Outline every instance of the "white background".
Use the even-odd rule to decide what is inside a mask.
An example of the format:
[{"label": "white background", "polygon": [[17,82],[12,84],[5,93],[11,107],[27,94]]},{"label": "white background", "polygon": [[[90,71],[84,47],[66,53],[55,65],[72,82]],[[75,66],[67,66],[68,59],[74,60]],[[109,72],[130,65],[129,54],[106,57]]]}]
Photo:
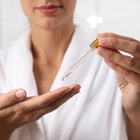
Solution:
[{"label": "white background", "polygon": [[[132,37],[137,39],[140,40],[140,0],[78,0],[77,8],[75,16],[76,18],[76,22],[81,23],[85,28],[91,32],[99,33],[100,32],[113,32],[124,35]],[[28,28],[28,22],[26,18],[22,12],[20,4],[20,0],[0,0],[0,48],[6,48],[11,46],[20,34]],[[95,13],[99,16],[103,18],[103,22],[99,24],[98,24],[97,28],[90,28],[90,26],[87,22],[87,18],[93,16],[91,15],[95,15]],[[95,22],[94,24],[98,21],[92,21]]]}]

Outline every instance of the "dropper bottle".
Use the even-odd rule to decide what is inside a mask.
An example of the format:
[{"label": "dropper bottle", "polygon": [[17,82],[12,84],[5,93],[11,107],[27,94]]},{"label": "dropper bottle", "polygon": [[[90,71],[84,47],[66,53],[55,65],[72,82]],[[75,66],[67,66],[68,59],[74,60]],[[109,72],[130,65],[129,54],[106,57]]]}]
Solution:
[{"label": "dropper bottle", "polygon": [[97,54],[96,51],[96,49],[100,46],[99,41],[97,38],[96,40],[91,43],[90,46],[91,50],[89,51],[84,55],[70,67],[64,74],[61,79],[62,79],[63,82],[71,73],[72,73],[76,66],[82,62],[82,60],[84,60],[90,53],[91,52],[93,51],[96,55]]}]

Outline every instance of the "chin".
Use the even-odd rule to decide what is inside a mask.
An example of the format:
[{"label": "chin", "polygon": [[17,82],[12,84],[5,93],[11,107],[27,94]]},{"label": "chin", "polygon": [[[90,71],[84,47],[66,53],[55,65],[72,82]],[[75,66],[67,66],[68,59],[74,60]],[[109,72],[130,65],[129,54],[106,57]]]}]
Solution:
[{"label": "chin", "polygon": [[[48,22],[37,23],[33,23],[35,24],[31,27],[35,27],[36,29],[36,27],[44,30],[54,30],[61,27],[62,25],[63,27],[62,23],[54,22],[50,22],[46,21]],[[32,25],[32,24],[31,23],[31,25]]]},{"label": "chin", "polygon": [[39,26],[43,29],[48,30],[54,30],[60,27],[61,25],[62,24],[54,23],[46,23],[48,24],[41,25]]},{"label": "chin", "polygon": [[35,21],[35,20],[31,22],[30,23],[31,27],[35,28],[37,28],[35,27],[40,28],[44,30],[54,30],[59,28],[64,27],[64,25],[69,23],[69,20],[65,19],[57,18],[58,19],[52,18],[54,19],[47,18],[49,19],[44,19],[46,20],[42,19],[44,20],[38,19]]}]

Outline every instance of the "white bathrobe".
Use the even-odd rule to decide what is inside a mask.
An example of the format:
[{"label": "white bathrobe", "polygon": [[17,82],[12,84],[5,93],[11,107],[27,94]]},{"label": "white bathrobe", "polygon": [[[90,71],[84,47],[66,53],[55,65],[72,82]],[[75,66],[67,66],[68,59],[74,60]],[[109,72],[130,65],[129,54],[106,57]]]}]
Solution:
[{"label": "white bathrobe", "polygon": [[[73,97],[68,101],[56,110],[46,115],[37,121],[30,123],[19,128],[14,131],[11,136],[9,140],[127,140],[126,127],[126,123],[122,109],[121,98],[121,92],[117,86],[114,71],[109,68],[104,62],[100,56],[98,56],[91,52],[87,58],[81,63],[65,81],[61,81],[61,77],[64,73],[73,63],[90,50],[89,44],[95,39],[95,36],[92,36],[86,32],[80,27],[76,25],[74,35],[64,57],[63,61],[55,79],[51,88],[51,90],[64,86],[68,86],[76,83],[81,85],[81,92],[77,95]],[[22,35],[12,47],[0,51],[0,93],[5,93],[14,89],[22,88],[26,90],[28,96],[36,96],[38,95],[36,82],[33,71],[33,59],[31,51],[30,34],[30,30]]]}]

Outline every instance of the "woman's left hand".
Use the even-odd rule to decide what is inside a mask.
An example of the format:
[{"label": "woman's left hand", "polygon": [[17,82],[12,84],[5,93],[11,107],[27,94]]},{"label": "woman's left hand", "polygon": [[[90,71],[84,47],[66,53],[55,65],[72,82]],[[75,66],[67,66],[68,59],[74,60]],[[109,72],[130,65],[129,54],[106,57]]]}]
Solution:
[{"label": "woman's left hand", "polygon": [[[134,39],[126,37],[111,33],[101,33],[103,34],[99,34],[97,37],[99,40],[101,46],[104,46],[102,47],[98,47],[97,52],[97,53],[103,57],[105,61],[108,65],[110,67],[115,71],[116,75],[117,83],[121,90],[123,95],[122,102],[124,108],[127,114],[128,113],[134,114],[140,116],[140,41],[138,41]],[[123,51],[127,53],[131,54],[132,57],[121,54],[119,51]]]}]

